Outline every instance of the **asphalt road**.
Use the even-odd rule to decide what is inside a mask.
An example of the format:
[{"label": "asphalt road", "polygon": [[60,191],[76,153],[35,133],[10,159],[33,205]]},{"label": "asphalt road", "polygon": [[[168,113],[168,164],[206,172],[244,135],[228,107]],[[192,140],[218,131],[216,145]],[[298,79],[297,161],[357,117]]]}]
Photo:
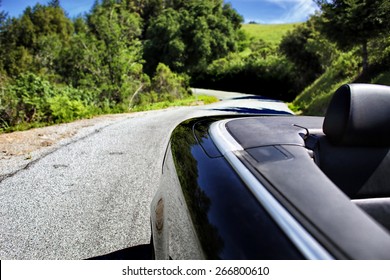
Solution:
[{"label": "asphalt road", "polygon": [[254,113],[263,111],[276,113],[288,110],[285,104],[271,100],[234,93],[199,90],[195,93],[208,94],[217,96],[223,101],[207,106],[177,108],[131,115],[91,133],[82,138],[60,147],[56,150],[43,156],[28,167],[1,181],[0,186],[0,259],[63,259],[85,259],[148,243],[150,239],[149,206],[154,194],[158,188],[162,161],[166,145],[171,131],[181,121],[190,117],[238,112]]}]

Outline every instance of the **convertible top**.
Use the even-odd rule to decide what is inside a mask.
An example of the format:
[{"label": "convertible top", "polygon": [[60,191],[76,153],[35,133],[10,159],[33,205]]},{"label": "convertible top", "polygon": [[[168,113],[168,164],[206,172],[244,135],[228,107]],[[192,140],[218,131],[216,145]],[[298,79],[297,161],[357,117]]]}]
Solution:
[{"label": "convertible top", "polygon": [[226,120],[222,121],[225,130],[234,140],[234,154],[284,207],[336,258],[369,259],[390,259],[390,183],[390,155],[389,151],[390,137],[390,92],[388,87],[364,85],[346,85],[336,93],[325,118],[319,117],[270,116]]}]

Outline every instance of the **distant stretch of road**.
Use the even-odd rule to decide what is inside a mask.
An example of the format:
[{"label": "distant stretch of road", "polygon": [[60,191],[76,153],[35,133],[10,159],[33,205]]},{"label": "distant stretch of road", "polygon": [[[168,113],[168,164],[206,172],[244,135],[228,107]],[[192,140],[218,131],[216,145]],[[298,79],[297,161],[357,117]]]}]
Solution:
[{"label": "distant stretch of road", "polygon": [[170,133],[177,124],[190,117],[208,115],[237,113],[258,113],[262,112],[278,113],[289,110],[284,103],[236,93],[220,92],[196,89],[194,94],[210,94],[218,97],[222,101],[206,106],[177,108],[131,115],[100,130],[62,147],[39,159],[32,165],[1,181],[0,186],[0,259],[62,259],[86,259],[135,246],[150,243],[149,205],[158,187],[163,157]]}]

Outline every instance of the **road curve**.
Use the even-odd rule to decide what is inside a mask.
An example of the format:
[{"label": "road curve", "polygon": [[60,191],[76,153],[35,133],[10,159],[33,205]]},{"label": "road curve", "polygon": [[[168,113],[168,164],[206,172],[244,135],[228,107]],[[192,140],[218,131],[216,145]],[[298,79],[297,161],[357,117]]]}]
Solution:
[{"label": "road curve", "polygon": [[[37,160],[32,164],[0,182],[0,259],[59,259],[64,260],[85,259],[143,244],[149,243],[150,236],[149,219],[149,206],[152,198],[158,187],[163,156],[170,133],[175,126],[185,119],[196,116],[222,114],[263,111],[278,113],[288,110],[285,104],[271,100],[239,94],[207,92],[211,94],[219,94],[220,102],[206,106],[177,108],[131,115],[75,141],[61,147]],[[196,90],[195,93],[208,93],[204,90]]]}]

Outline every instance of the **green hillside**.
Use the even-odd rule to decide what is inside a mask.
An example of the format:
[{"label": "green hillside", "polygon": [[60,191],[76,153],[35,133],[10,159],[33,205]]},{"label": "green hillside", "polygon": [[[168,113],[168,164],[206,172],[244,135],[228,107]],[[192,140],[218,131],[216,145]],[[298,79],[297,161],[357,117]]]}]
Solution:
[{"label": "green hillside", "polygon": [[[298,114],[309,115],[324,116],[327,108],[335,91],[343,84],[353,83],[362,81],[357,80],[361,72],[360,68],[350,69],[348,74],[342,72],[340,65],[336,63],[326,70],[324,74],[320,76],[317,80],[306,88],[293,102],[289,104],[289,107]],[[368,76],[363,82],[390,86],[390,71],[386,71]]]},{"label": "green hillside", "polygon": [[275,45],[279,44],[282,38],[287,32],[291,30],[296,26],[302,23],[295,23],[291,24],[243,24],[241,29],[251,37],[255,39],[262,39],[267,42]]}]

